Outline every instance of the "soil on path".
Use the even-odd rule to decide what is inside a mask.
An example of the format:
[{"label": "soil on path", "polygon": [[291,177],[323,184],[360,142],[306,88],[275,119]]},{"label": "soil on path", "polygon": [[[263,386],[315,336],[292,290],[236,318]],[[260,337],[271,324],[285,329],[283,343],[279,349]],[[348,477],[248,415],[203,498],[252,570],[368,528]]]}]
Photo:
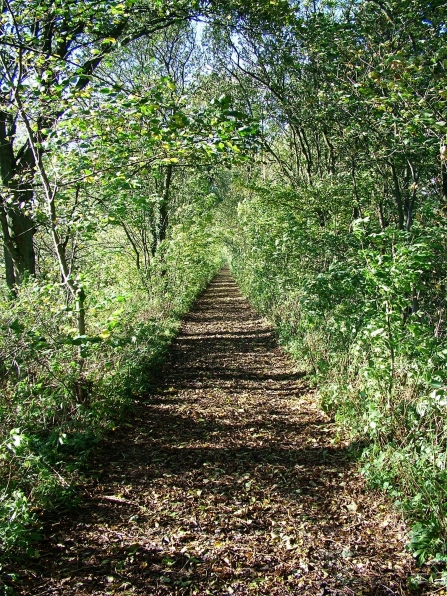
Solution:
[{"label": "soil on path", "polygon": [[22,574],[22,594],[47,595],[146,595],[185,594],[329,595],[406,594],[413,559],[404,551],[405,527],[383,498],[366,490],[356,465],[348,456],[346,443],[337,438],[336,429],[318,408],[317,401],[286,354],[277,345],[271,327],[256,314],[238,290],[227,269],[222,271],[214,280],[183,323],[153,395],[146,396],[123,426],[95,453],[87,495],[76,510],[48,525],[40,558]]}]

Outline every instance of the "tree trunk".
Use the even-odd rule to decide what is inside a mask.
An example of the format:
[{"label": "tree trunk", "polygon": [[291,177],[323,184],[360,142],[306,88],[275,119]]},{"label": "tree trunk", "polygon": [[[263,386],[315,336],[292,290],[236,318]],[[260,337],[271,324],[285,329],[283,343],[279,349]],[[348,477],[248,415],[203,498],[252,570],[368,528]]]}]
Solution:
[{"label": "tree trunk", "polygon": [[172,181],[173,167],[170,163],[166,168],[166,173],[163,190],[162,199],[160,203],[160,209],[159,216],[160,214],[159,231],[159,243],[161,243],[166,237],[167,230],[169,222],[169,194],[171,182]]},{"label": "tree trunk", "polygon": [[447,211],[447,145],[443,145],[441,148],[441,183],[443,202],[442,208],[445,214]]},{"label": "tree trunk", "polygon": [[403,231],[404,227],[405,216],[404,211],[404,205],[399,180],[397,174],[396,169],[393,163],[390,163],[394,187],[394,195],[398,212],[398,229]]},{"label": "tree trunk", "polygon": [[35,165],[32,152],[26,144],[19,153],[16,160],[13,152],[12,141],[14,130],[5,112],[0,111],[0,168],[2,187],[2,191],[0,199],[0,214],[7,285],[12,289],[16,285],[20,284],[26,276],[34,276],[36,269],[36,260],[33,241],[35,230],[35,225],[27,211],[31,204],[33,196],[32,190],[27,187],[26,180],[32,176]]}]

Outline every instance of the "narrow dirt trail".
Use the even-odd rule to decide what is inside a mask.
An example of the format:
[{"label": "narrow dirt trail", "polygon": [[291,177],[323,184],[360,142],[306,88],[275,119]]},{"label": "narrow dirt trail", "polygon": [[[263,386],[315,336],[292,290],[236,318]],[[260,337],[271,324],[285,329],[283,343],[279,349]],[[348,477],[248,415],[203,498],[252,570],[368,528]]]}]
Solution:
[{"label": "narrow dirt trail", "polygon": [[48,526],[40,558],[24,573],[22,594],[49,595],[157,594],[314,595],[407,594],[406,579],[411,570],[412,558],[404,552],[404,527],[380,496],[366,491],[343,442],[338,442],[334,427],[317,407],[315,396],[304,384],[289,358],[278,348],[271,328],[258,316],[240,294],[227,269],[220,272],[183,323],[164,368],[158,389],[137,406],[132,416],[94,456],[88,493],[78,509]]}]

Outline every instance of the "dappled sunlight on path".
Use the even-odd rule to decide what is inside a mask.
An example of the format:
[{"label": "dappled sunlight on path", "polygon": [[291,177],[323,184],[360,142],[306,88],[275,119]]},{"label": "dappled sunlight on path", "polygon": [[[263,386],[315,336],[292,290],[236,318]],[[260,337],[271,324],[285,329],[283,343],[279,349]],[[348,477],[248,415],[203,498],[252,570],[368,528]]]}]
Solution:
[{"label": "dappled sunlight on path", "polygon": [[237,594],[281,595],[290,594],[340,595],[407,594],[406,579],[411,570],[412,560],[404,551],[404,527],[379,495],[366,492],[355,463],[348,457],[346,444],[337,439],[335,428],[319,409],[313,392],[308,389],[291,361],[277,345],[272,329],[243,299],[227,269],[220,272],[183,323],[153,394],[144,397],[128,420],[95,455],[86,496],[78,509],[48,526],[41,556],[28,576],[27,594],[104,594]]}]

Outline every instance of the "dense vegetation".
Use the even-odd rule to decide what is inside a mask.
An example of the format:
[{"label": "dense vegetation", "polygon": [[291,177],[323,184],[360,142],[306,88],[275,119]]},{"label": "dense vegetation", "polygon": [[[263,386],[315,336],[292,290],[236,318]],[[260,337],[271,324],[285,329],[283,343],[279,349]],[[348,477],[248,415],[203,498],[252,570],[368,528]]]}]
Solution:
[{"label": "dense vegetation", "polygon": [[82,460],[102,432],[119,424],[123,409],[144,392],[152,368],[176,331],[178,320],[225,259],[255,306],[275,322],[280,338],[318,386],[324,407],[361,446],[364,470],[371,484],[389,492],[413,524],[411,547],[420,560],[444,561],[447,555],[446,386],[447,370],[446,313],[447,105],[446,9],[441,1],[404,0],[348,2],[198,2],[9,0],[2,3],[0,150],[2,185],[0,209],[3,247],[0,337],[1,426],[0,535],[5,549],[31,549],[37,508],[69,503]]}]

